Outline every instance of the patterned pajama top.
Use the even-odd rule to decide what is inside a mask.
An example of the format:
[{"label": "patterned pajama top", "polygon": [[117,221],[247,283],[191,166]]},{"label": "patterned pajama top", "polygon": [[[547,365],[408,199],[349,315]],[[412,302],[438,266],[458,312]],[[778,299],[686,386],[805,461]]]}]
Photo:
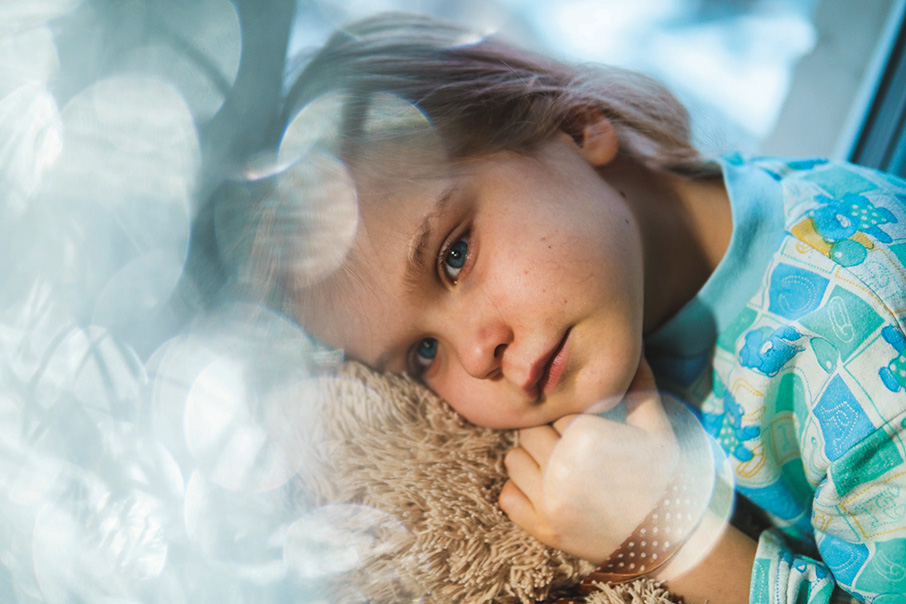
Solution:
[{"label": "patterned pajama top", "polygon": [[735,476],[736,490],[767,513],[774,527],[760,536],[752,577],[751,604],[781,604],[839,602],[906,603],[906,323],[906,182],[889,175],[847,164],[822,160],[793,161],[775,158],[747,158],[733,154],[720,159],[733,210],[734,231],[727,254],[701,291],[678,315],[646,340],[646,352],[661,384],[678,392],[698,410],[704,426],[726,451]]}]

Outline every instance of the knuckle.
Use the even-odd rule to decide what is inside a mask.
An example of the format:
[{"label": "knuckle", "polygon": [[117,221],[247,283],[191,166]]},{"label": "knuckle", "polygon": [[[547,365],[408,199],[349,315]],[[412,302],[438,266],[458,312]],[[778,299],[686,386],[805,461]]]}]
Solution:
[{"label": "knuckle", "polygon": [[545,469],[545,474],[544,479],[552,498],[556,498],[562,496],[564,492],[569,492],[574,488],[575,478],[574,469],[568,459],[556,458],[549,461]]},{"label": "knuckle", "polygon": [[564,543],[566,542],[564,534],[557,527],[550,524],[545,524],[539,531],[538,539],[550,547],[557,549],[563,549]]},{"label": "knuckle", "polygon": [[505,454],[504,459],[504,463],[507,468],[510,468],[516,462],[518,458],[521,454],[521,448],[517,447],[510,450]]},{"label": "knuckle", "polygon": [[558,524],[564,522],[576,514],[577,507],[575,503],[576,499],[571,491],[548,484],[545,489],[544,494],[543,505],[545,517],[553,524]]},{"label": "knuckle", "polygon": [[509,515],[517,506],[521,496],[521,492],[516,484],[511,481],[507,481],[498,495],[498,505]]},{"label": "knuckle", "polygon": [[509,483],[507,483],[500,492],[497,499],[499,507],[509,516],[509,512],[511,504],[512,496],[509,491],[508,487]]},{"label": "knuckle", "polygon": [[569,498],[564,497],[562,493],[556,493],[558,494],[546,498],[545,507],[550,517],[557,518],[562,518],[567,517],[573,513],[571,502]]}]

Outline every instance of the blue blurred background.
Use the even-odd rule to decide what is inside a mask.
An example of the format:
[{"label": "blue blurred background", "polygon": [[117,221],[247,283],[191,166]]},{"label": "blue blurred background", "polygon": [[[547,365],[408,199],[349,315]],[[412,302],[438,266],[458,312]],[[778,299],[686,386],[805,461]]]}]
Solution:
[{"label": "blue blurred background", "polygon": [[312,543],[297,523],[309,512],[294,491],[292,476],[304,462],[295,429],[318,404],[309,378],[324,356],[290,320],[259,305],[229,297],[230,278],[218,259],[231,253],[231,219],[211,207],[226,182],[240,202],[279,169],[268,161],[275,137],[271,121],[294,69],[288,57],[304,56],[345,23],[379,10],[401,9],[440,15],[567,60],[611,62],[641,70],[666,82],[691,108],[696,139],[708,154],[731,150],[876,159],[877,166],[902,166],[906,148],[902,141],[902,104],[902,0],[634,0],[298,0],[0,0],[0,311],[0,603],[250,602],[327,602],[318,582],[339,571],[336,562],[364,555],[360,541]]}]

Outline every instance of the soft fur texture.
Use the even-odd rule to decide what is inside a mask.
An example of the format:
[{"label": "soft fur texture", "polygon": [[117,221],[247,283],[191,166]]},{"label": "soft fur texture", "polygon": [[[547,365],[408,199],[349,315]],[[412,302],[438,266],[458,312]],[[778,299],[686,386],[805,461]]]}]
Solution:
[{"label": "soft fur texture", "polygon": [[[346,363],[335,376],[320,378],[321,405],[304,431],[309,460],[299,475],[299,491],[313,509],[345,512],[331,516],[332,523],[345,521],[361,529],[366,523],[358,513],[383,520],[378,528],[369,529],[366,541],[358,532],[357,563],[348,565],[331,580],[332,601],[362,601],[362,595],[374,603],[413,601],[425,593],[424,603],[528,603],[567,593],[591,570],[593,565],[542,545],[507,519],[495,502],[506,477],[502,457],[514,445],[515,434],[474,427],[422,386],[402,377],[378,374],[357,363]],[[616,588],[604,586],[585,600],[591,604],[667,604],[673,601],[665,590],[650,582],[642,581]]]}]

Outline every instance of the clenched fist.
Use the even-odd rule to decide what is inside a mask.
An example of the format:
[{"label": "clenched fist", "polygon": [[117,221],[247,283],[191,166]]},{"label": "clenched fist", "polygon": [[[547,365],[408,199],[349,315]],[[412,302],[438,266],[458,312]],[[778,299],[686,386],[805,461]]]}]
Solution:
[{"label": "clenched fist", "polygon": [[499,504],[511,520],[545,544],[598,564],[607,559],[646,517],[662,497],[679,464],[680,449],[659,395],[649,366],[643,359],[638,371],[624,398],[626,417],[625,423],[594,415],[573,415],[562,418],[552,425],[524,429],[519,432],[519,445],[506,455],[505,464],[510,477],[499,496]]}]

